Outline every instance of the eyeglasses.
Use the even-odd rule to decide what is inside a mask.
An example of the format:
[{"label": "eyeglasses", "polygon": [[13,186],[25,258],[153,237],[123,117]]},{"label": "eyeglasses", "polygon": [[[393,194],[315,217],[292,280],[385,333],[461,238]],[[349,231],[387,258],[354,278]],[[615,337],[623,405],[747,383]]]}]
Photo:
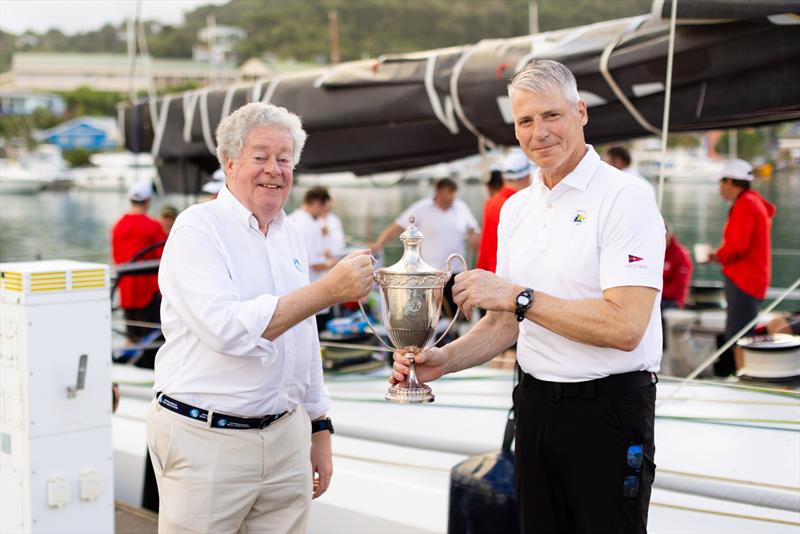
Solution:
[{"label": "eyeglasses", "polygon": [[628,446],[626,458],[628,467],[636,471],[636,475],[630,475],[625,477],[623,483],[623,496],[631,498],[636,497],[639,489],[639,477],[641,468],[643,461],[643,444],[636,444]]}]

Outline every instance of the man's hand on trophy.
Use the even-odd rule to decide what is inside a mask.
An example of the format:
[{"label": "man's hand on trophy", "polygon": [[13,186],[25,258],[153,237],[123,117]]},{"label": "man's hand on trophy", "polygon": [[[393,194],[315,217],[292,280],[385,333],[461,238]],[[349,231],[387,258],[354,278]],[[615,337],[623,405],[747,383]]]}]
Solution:
[{"label": "man's hand on trophy", "polygon": [[336,303],[361,299],[369,294],[373,281],[373,262],[368,249],[363,249],[352,252],[338,262],[324,278],[331,295]]},{"label": "man's hand on trophy", "polygon": [[[441,348],[436,347],[432,347],[422,352],[414,353],[415,370],[418,380],[423,383],[435,380],[445,374],[445,364],[447,360],[446,352]],[[390,384],[406,384],[408,379],[410,361],[407,356],[411,353],[397,351],[393,355],[394,362],[392,374],[389,379]]]},{"label": "man's hand on trophy", "polygon": [[471,319],[471,311],[473,307],[479,307],[489,311],[500,311],[515,312],[514,300],[519,290],[515,285],[491,272],[479,269],[461,272],[455,278],[453,289],[453,299],[462,311],[467,319]]}]

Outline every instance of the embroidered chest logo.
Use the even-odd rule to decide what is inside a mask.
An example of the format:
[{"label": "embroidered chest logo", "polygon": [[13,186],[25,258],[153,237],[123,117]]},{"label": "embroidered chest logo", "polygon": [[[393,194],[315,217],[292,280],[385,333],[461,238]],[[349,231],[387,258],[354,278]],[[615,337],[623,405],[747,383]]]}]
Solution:
[{"label": "embroidered chest logo", "polygon": [[302,273],[303,272],[302,265],[299,259],[298,258],[294,258],[293,260],[293,264],[296,269],[300,272]]},{"label": "embroidered chest logo", "polygon": [[574,215],[572,221],[573,223],[577,225],[581,225],[583,223],[587,220],[587,215],[586,211],[582,210],[577,210]]},{"label": "embroidered chest logo", "polygon": [[643,260],[644,258],[629,254],[628,257],[628,263],[633,263],[638,262]]}]

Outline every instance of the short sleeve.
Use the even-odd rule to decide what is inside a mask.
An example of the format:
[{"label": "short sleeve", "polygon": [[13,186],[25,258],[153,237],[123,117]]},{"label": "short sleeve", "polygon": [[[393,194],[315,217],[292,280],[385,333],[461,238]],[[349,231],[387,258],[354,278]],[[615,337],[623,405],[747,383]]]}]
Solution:
[{"label": "short sleeve", "polygon": [[644,186],[637,184],[628,184],[621,189],[609,207],[600,235],[600,281],[602,290],[623,286],[641,286],[662,289],[665,248],[665,228],[663,220],[654,199]]}]

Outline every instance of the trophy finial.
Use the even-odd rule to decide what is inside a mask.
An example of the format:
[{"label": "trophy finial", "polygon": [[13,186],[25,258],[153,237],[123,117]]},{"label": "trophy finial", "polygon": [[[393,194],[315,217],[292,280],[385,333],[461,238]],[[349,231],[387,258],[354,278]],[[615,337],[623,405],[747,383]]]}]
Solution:
[{"label": "trophy finial", "polygon": [[410,225],[414,225],[416,220],[414,214],[410,215],[408,220]]}]

